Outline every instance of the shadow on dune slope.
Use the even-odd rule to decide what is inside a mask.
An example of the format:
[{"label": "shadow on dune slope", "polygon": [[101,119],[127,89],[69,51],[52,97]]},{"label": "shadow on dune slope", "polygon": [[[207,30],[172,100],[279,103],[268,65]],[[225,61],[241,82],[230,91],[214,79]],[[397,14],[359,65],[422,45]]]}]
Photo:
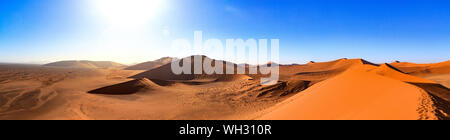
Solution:
[{"label": "shadow on dune slope", "polygon": [[117,95],[121,95],[132,94],[143,91],[154,89],[159,87],[159,85],[145,78],[141,78],[143,79],[139,79],[117,84],[93,90],[88,92],[88,93],[95,94],[102,94]]},{"label": "shadow on dune slope", "polygon": [[449,117],[450,111],[450,89],[449,89],[446,87],[439,84],[421,83],[409,83],[416,86],[424,90],[431,96],[432,100],[436,107],[438,111],[436,111],[436,116],[440,119],[446,120],[450,120],[450,115]]}]

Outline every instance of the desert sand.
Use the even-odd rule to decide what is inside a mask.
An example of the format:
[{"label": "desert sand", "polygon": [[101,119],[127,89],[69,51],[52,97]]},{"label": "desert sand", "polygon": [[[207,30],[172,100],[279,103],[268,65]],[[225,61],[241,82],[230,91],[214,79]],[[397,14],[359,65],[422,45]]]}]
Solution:
[{"label": "desert sand", "polygon": [[408,74],[414,75],[417,76],[422,76],[437,75],[450,74],[450,70],[449,72],[450,66],[450,61],[445,61],[445,62],[430,64],[420,64],[405,62],[397,62],[391,63],[391,65]]},{"label": "desert sand", "polygon": [[157,68],[164,65],[172,62],[175,58],[168,57],[164,57],[159,59],[158,60],[145,62],[144,63],[140,63],[132,66],[126,67],[125,70],[150,70],[156,68]]},{"label": "desert sand", "polygon": [[[117,120],[142,120],[245,120],[249,119],[264,120],[387,120],[444,120],[449,119],[450,95],[449,85],[450,77],[450,61],[434,64],[418,64],[402,62],[396,62],[388,64],[375,64],[363,59],[343,59],[327,62],[312,62],[302,65],[280,65],[280,80],[277,84],[270,86],[262,86],[259,78],[265,75],[255,74],[246,74],[212,75],[200,74],[176,75],[170,72],[170,63],[166,57],[158,60],[139,64],[132,68],[113,62],[77,61],[64,61],[43,65],[0,64],[0,119],[5,120],[15,119],[36,120]],[[247,71],[251,65],[240,65],[234,64],[233,67],[245,67]],[[203,55],[203,60],[211,59]],[[160,63],[155,66],[153,62]]]},{"label": "desert sand", "polygon": [[[395,119],[436,119],[432,112],[433,110],[430,104],[431,101],[424,91],[418,88],[399,81],[380,76],[372,73],[356,70],[349,70],[338,76],[317,84],[303,92],[275,107],[275,110],[265,115],[260,119],[305,119],[310,120],[323,119],[327,120],[346,119],[361,119],[365,120],[372,119],[386,119],[390,120]],[[422,108],[423,112],[417,110]]]},{"label": "desert sand", "polygon": [[126,66],[115,62],[107,61],[92,61],[82,60],[80,61],[76,60],[72,60],[70,61],[62,61],[46,64],[42,66],[51,67],[55,67],[74,68],[105,68],[103,69],[110,68],[119,68],[124,67]]}]

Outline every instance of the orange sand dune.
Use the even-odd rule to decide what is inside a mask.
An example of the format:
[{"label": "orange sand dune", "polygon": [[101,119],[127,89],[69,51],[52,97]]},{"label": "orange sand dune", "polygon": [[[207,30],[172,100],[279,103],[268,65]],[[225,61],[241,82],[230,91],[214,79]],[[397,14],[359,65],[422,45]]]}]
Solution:
[{"label": "orange sand dune", "polygon": [[419,64],[404,62],[396,62],[389,64],[403,71],[404,72],[409,74],[422,76],[427,75],[449,74],[450,74],[450,61],[448,61],[444,62],[431,64]]},{"label": "orange sand dune", "polygon": [[[449,119],[450,109],[450,90],[444,86],[421,78],[426,78],[441,83],[448,82],[450,74],[438,74],[444,72],[449,63],[442,63],[426,66],[428,76],[412,75],[399,68],[388,64],[378,65],[366,61],[362,59],[341,59],[336,61],[326,62],[315,62],[304,65],[280,65],[280,81],[274,85],[261,85],[259,78],[263,74],[236,74],[222,75],[190,74],[174,75],[169,64],[144,72],[137,70],[108,69],[111,64],[85,63],[64,63],[51,67],[45,67],[34,65],[0,65],[0,119],[132,119],[215,119],[327,119]],[[247,71],[252,67],[258,67],[243,64]],[[92,69],[78,69],[81,67],[92,67]],[[203,60],[211,59],[202,55]],[[129,79],[131,75],[135,80]],[[239,65],[232,64],[235,68]]]},{"label": "orange sand dune", "polygon": [[450,88],[450,74],[444,74],[442,75],[438,75],[426,76],[422,77],[439,83],[448,88]]},{"label": "orange sand dune", "polygon": [[422,66],[443,66],[450,65],[450,60],[448,61],[447,61],[436,63],[421,64],[408,62],[401,62],[397,61],[392,63],[389,63],[394,66],[403,67],[407,67]]},{"label": "orange sand dune", "polygon": [[327,120],[352,119],[350,120],[385,119],[389,120],[398,119],[408,119],[412,120],[423,119],[436,119],[431,102],[428,95],[421,89],[412,85],[396,80],[360,70],[351,69],[338,76],[317,84],[274,107],[272,111],[262,116],[260,119],[290,120],[312,120],[323,119]]},{"label": "orange sand dune", "polygon": [[[155,79],[162,80],[178,80],[178,81],[182,80],[186,81],[187,80],[210,80],[215,81],[213,80],[228,79],[235,79],[234,76],[236,76],[241,77],[237,74],[212,74],[210,75],[205,73],[203,69],[202,74],[182,74],[178,75],[173,73],[171,63],[159,67],[151,70],[149,70],[144,72],[133,76],[130,78],[136,78],[134,79],[141,78]],[[219,65],[223,65],[223,72],[226,72],[230,67],[234,67],[236,72],[236,68],[237,66],[236,64],[232,64],[230,65],[224,61],[222,61],[222,64],[217,64]],[[209,58],[205,56],[200,56],[202,59],[201,65],[203,65],[204,61],[208,60],[212,61],[213,59]],[[191,73],[194,73],[194,63],[191,63]],[[194,62],[194,57],[196,56],[189,56],[191,57],[186,57],[187,59],[191,59],[191,62]],[[176,63],[182,64],[184,60],[180,60],[175,62]],[[211,65],[215,65],[213,61]]]},{"label": "orange sand dune", "polygon": [[168,57],[164,57],[154,61],[150,61],[142,63],[127,67],[127,68],[124,69],[126,70],[150,70],[156,68],[157,68],[166,64],[171,63],[174,58]]},{"label": "orange sand dune", "polygon": [[388,64],[384,64],[380,66],[377,68],[370,71],[373,72],[374,72],[380,75],[388,77],[399,80],[404,82],[417,83],[432,83],[436,84],[436,83],[430,80],[425,79],[413,76],[406,74],[399,70]]},{"label": "orange sand dune", "polygon": [[324,71],[338,69],[346,69],[353,66],[357,65],[361,65],[365,64],[370,65],[375,65],[376,67],[376,64],[369,62],[363,59],[347,59],[343,58],[345,59],[334,60],[336,61],[324,62],[320,62],[310,63],[306,65],[308,66],[306,70],[313,71]]},{"label": "orange sand dune", "polygon": [[257,91],[259,91],[257,97],[282,97],[290,95],[295,95],[295,94],[304,90],[308,88],[312,85],[311,81],[307,81],[301,80],[294,78],[291,79],[285,82],[280,82],[274,85],[262,87],[262,88]]},{"label": "orange sand dune", "polygon": [[141,79],[134,80],[127,82],[118,84],[101,88],[94,90],[88,92],[88,93],[99,94],[107,94],[116,95],[127,94],[131,94],[144,91],[151,89],[153,89],[159,87],[157,84],[145,78],[143,78]]},{"label": "orange sand dune", "polygon": [[350,68],[355,66],[376,67],[377,65],[367,61],[363,59],[341,59],[337,60],[328,62],[317,62],[309,63],[305,65],[280,66],[280,79],[283,80],[288,80],[294,78],[299,79],[307,81],[311,81],[314,83],[322,81],[328,79],[337,75],[345,71]]}]

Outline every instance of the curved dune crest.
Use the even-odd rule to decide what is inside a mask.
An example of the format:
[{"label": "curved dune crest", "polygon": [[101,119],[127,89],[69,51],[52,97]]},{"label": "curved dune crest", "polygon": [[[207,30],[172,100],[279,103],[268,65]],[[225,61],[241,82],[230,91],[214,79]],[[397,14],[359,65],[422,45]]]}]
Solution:
[{"label": "curved dune crest", "polygon": [[388,64],[384,64],[373,70],[370,71],[373,72],[374,72],[380,75],[388,77],[399,80],[404,82],[417,83],[431,83],[436,84],[433,81],[417,77],[406,74],[400,70],[399,70],[392,66]]},{"label": "curved dune crest", "polygon": [[[206,74],[204,69],[203,68],[201,74],[194,74],[195,70],[194,68],[195,63],[193,63],[195,59],[193,59],[197,56],[189,56],[191,57],[186,57],[185,59],[191,59],[190,64],[191,65],[190,74],[174,74],[172,71],[172,63],[174,63],[183,64],[184,60],[184,59],[181,59],[177,61],[170,63],[164,65],[160,67],[146,71],[130,77],[135,79],[142,78],[154,79],[170,81],[180,81],[197,80],[214,79],[212,80],[223,79],[230,79],[230,76],[237,76],[238,74]],[[235,71],[237,66],[237,65],[233,63],[231,65],[224,61],[217,61],[220,63],[218,65],[222,65],[223,71],[224,73],[231,67],[233,67]],[[212,64],[216,65],[214,60],[205,56],[198,56],[198,57],[202,58],[200,63],[202,67],[204,63],[206,61],[212,61]]]},{"label": "curved dune crest", "polygon": [[[381,119],[394,120],[401,119],[414,120],[426,118],[430,119],[435,119],[432,107],[428,97],[423,90],[412,85],[407,84],[403,82],[360,70],[349,70],[335,77],[317,84],[274,107],[272,111],[262,116],[260,119],[267,120],[339,120],[343,119],[358,120],[377,120]],[[420,114],[418,110],[423,110]]]},{"label": "curved dune crest", "polygon": [[427,75],[432,74],[430,75],[437,74],[450,74],[450,61],[445,61],[445,62],[430,64],[419,64],[404,62],[396,62],[389,64],[405,72],[406,73],[416,75]]},{"label": "curved dune crest", "polygon": [[168,57],[164,57],[154,61],[150,61],[142,63],[127,67],[127,68],[124,69],[126,70],[149,70],[160,67],[166,64],[171,63],[174,58]]},{"label": "curved dune crest", "polygon": [[345,59],[334,60],[336,61],[324,62],[320,62],[308,63],[306,70],[313,71],[323,71],[336,70],[340,70],[347,69],[354,66],[363,65],[368,65],[379,66],[375,64],[370,62],[363,59],[349,59],[343,58]]},{"label": "curved dune crest", "polygon": [[338,75],[347,70],[355,67],[359,68],[370,69],[376,68],[378,65],[367,61],[363,59],[340,59],[335,61],[325,62],[321,62],[309,63],[306,65],[280,67],[280,76],[282,80],[287,80],[294,77],[297,79],[308,81],[315,83],[331,78]]},{"label": "curved dune crest", "polygon": [[90,91],[87,93],[98,94],[109,94],[114,95],[131,94],[135,93],[152,89],[159,87],[161,87],[160,86],[146,78],[142,78],[140,79],[134,80],[127,82],[114,85],[101,88]]}]

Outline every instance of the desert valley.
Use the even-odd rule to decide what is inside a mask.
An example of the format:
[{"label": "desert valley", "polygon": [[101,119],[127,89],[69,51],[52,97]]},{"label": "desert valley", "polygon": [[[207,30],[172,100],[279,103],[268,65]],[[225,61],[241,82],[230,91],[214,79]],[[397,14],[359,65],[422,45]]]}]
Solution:
[{"label": "desert valley", "polygon": [[[174,75],[171,70],[171,63],[182,61],[168,57],[131,66],[126,66],[115,62],[83,61],[63,61],[42,65],[14,64],[0,64],[0,120],[18,119],[31,120],[117,120],[220,120],[405,120],[448,120],[450,111],[450,61],[431,64],[419,64],[404,62],[396,62],[381,64],[377,64],[361,59],[342,59],[326,62],[311,62],[307,64],[280,65],[280,78],[278,84],[267,86],[261,85],[260,78],[265,76],[260,74],[230,74],[222,75],[190,74]],[[233,67],[245,67],[248,73],[249,68],[258,66],[233,64]],[[203,55],[203,60],[211,59]]]}]

